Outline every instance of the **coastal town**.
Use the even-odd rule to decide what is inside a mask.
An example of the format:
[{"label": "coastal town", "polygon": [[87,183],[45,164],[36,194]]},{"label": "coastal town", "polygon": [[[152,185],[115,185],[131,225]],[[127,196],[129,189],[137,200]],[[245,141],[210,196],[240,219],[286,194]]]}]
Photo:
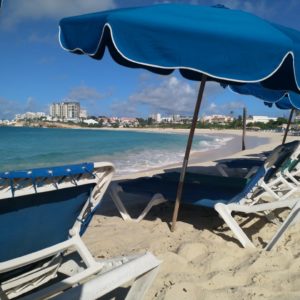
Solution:
[{"label": "coastal town", "polygon": [[[52,103],[49,107],[48,113],[42,112],[26,112],[22,114],[16,114],[14,120],[0,120],[0,126],[35,127],[70,127],[75,126],[95,128],[129,128],[152,127],[169,127],[188,128],[192,121],[192,116],[187,116],[178,114],[168,115],[163,115],[160,113],[154,113],[145,118],[139,117],[96,116],[90,115],[87,110],[81,107],[80,102],[68,100],[63,100],[65,101]],[[234,116],[232,111],[229,115],[216,114],[208,115],[203,115],[198,118],[198,128],[224,128],[237,129],[242,126],[242,115]],[[288,122],[287,118],[281,117],[274,117],[251,115],[246,116],[246,123],[247,129],[257,131],[263,129],[271,129],[279,131],[283,131],[286,127]],[[293,121],[292,130],[299,131],[300,115],[296,115]]]}]

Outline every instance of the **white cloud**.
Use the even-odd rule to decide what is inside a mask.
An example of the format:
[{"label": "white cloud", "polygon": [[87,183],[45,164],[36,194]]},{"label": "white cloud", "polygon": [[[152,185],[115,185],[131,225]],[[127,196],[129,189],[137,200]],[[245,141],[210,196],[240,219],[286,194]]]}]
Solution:
[{"label": "white cloud", "polygon": [[0,113],[0,119],[12,119],[16,113],[19,113],[16,110],[16,103],[15,101],[7,100],[9,99],[0,98],[0,104],[1,108]]},{"label": "white cloud", "polygon": [[25,106],[24,110],[27,111],[34,111],[36,107],[36,105],[35,101],[33,97],[28,97],[26,103],[25,102]]},{"label": "white cloud", "polygon": [[75,101],[79,101],[83,107],[88,110],[91,115],[97,114],[102,105],[102,101],[111,100],[109,99],[113,94],[113,90],[109,88],[105,91],[101,92],[96,89],[92,87],[86,86],[84,83],[79,86],[72,88],[67,95],[66,98]]},{"label": "white cloud", "polygon": [[[110,109],[117,114],[137,115],[140,106],[146,106],[150,112],[159,112],[165,114],[185,114],[190,115],[193,113],[198,93],[199,83],[178,78],[173,75],[167,77],[150,75],[151,76],[147,76],[147,82],[144,76],[141,76],[140,81],[140,86],[136,92],[130,95],[126,101],[119,102],[114,102]],[[223,89],[216,83],[208,81],[204,94],[202,106],[201,110],[206,107],[211,100],[216,98],[223,93]]]},{"label": "white cloud", "polygon": [[217,104],[214,102],[212,102],[204,109],[202,114],[225,114],[230,114],[231,112],[236,115],[237,115],[241,114],[241,110],[245,107],[245,103],[242,101],[237,101],[239,100],[235,101],[231,101],[224,104]]},{"label": "white cloud", "polygon": [[57,33],[56,35],[42,34],[34,33],[30,33],[32,34],[28,37],[28,41],[32,43],[50,44],[52,44],[56,45],[57,43]]},{"label": "white cloud", "polygon": [[196,97],[196,89],[194,83],[187,83],[186,81],[180,80],[173,76],[170,76],[163,80],[157,85],[153,85],[147,86],[141,89],[137,92],[129,97],[128,101],[130,105],[136,105],[141,104],[149,106],[152,111],[162,111],[166,113],[188,113],[193,111]]},{"label": "white cloud", "polygon": [[82,86],[75,87],[71,89],[67,97],[68,98],[79,101],[90,101],[94,102],[96,100],[100,100],[106,97],[108,97],[110,96],[110,92],[108,93],[101,93],[95,89],[91,87],[89,87],[85,85],[80,85]]},{"label": "white cloud", "polygon": [[135,117],[139,115],[137,105],[134,103],[130,103],[127,101],[114,101],[111,106],[112,116],[123,117]]},{"label": "white cloud", "polygon": [[211,103],[210,103],[206,109],[207,112],[215,113],[217,109],[217,105],[213,102]]},{"label": "white cloud", "polygon": [[33,97],[28,97],[26,101],[21,103],[18,101],[2,98],[0,96],[0,108],[1,106],[0,115],[0,119],[14,119],[15,115],[20,113],[24,113],[28,111],[35,112],[40,111],[44,111],[44,109],[41,109],[41,105],[37,103]]},{"label": "white cloud", "polygon": [[44,0],[8,0],[5,8],[6,12],[2,15],[1,22],[4,27],[10,28],[21,22],[25,20],[38,20],[48,18],[57,20],[62,17],[86,13],[103,10],[112,9],[116,7],[114,0]]}]

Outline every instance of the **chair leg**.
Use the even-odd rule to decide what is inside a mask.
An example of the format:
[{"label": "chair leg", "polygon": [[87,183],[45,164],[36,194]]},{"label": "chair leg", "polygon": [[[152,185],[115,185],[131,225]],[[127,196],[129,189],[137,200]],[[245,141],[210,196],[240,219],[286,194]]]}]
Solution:
[{"label": "chair leg", "polygon": [[297,215],[299,214],[300,208],[300,201],[298,201],[293,208],[288,216],[282,224],[272,239],[265,248],[265,250],[270,251],[282,236],[289,226],[293,224],[296,219]]},{"label": "chair leg", "polygon": [[219,171],[221,175],[225,177],[229,177],[228,173],[225,171],[226,165],[222,164],[217,164],[216,167],[218,171]]},{"label": "chair leg", "polygon": [[112,183],[110,188],[109,191],[110,196],[118,210],[122,218],[126,221],[131,221],[133,220],[129,214],[122,201],[120,197],[119,198],[119,194],[122,190],[122,189],[119,184],[113,183]]},{"label": "chair leg", "polygon": [[295,177],[293,173],[292,175],[291,172],[287,171],[285,174],[292,182],[296,184],[297,187],[298,185],[299,187],[300,183]]},{"label": "chair leg", "polygon": [[167,202],[168,200],[164,198],[165,197],[161,194],[158,193],[154,195],[145,208],[137,219],[134,220],[137,222],[139,222],[145,218],[145,217],[151,209],[153,207],[163,203]]},{"label": "chair leg", "polygon": [[222,203],[218,203],[215,205],[215,209],[223,219],[235,235],[244,248],[256,248],[253,244],[231,215],[231,211],[229,210],[227,205],[225,205]]},{"label": "chair leg", "polygon": [[154,195],[148,203],[147,205],[139,216],[139,217],[135,219],[130,216],[123,203],[119,195],[120,192],[123,191],[121,187],[117,184],[112,184],[111,188],[110,189],[110,195],[120,214],[122,218],[126,221],[131,221],[138,222],[142,221],[154,205],[155,206],[164,203],[168,201],[169,200],[165,199],[163,195],[158,193]]}]

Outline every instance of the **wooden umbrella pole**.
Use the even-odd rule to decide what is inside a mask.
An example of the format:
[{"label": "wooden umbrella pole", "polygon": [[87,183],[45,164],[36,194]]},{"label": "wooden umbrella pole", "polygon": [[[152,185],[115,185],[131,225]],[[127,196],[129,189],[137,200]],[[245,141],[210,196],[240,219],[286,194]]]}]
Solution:
[{"label": "wooden umbrella pole", "polygon": [[202,100],[206,82],[207,80],[207,75],[203,74],[198,94],[197,101],[195,107],[192,123],[186,148],[185,154],[181,171],[180,178],[178,185],[175,205],[174,208],[172,222],[171,231],[173,232],[175,229],[181,198],[183,189],[183,185],[186,171],[193,139],[194,134],[199,112],[200,107]]},{"label": "wooden umbrella pole", "polygon": [[290,126],[293,114],[295,109],[293,109],[295,108],[291,109],[288,122],[287,127],[285,131],[284,137],[283,138],[282,145],[285,144],[287,136]]},{"label": "wooden umbrella pole", "polygon": [[245,145],[245,141],[246,125],[246,119],[247,111],[245,106],[243,109],[243,127],[242,142],[242,150],[245,150],[246,149]]}]

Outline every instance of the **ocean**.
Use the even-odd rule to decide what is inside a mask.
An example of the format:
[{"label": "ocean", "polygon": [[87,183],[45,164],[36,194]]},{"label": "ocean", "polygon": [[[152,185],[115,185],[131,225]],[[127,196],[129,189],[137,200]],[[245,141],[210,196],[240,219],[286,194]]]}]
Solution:
[{"label": "ocean", "polygon": [[[0,171],[27,169],[39,167],[60,165],[91,161],[108,161],[114,163],[118,174],[123,174],[146,170],[152,168],[168,165],[182,161],[187,141],[188,135],[184,134],[141,132],[132,131],[94,130],[43,128],[7,127],[0,127],[0,154],[1,160],[0,167]],[[192,151],[206,151],[212,149],[217,149],[228,142],[230,138],[203,135],[194,137]]]}]

